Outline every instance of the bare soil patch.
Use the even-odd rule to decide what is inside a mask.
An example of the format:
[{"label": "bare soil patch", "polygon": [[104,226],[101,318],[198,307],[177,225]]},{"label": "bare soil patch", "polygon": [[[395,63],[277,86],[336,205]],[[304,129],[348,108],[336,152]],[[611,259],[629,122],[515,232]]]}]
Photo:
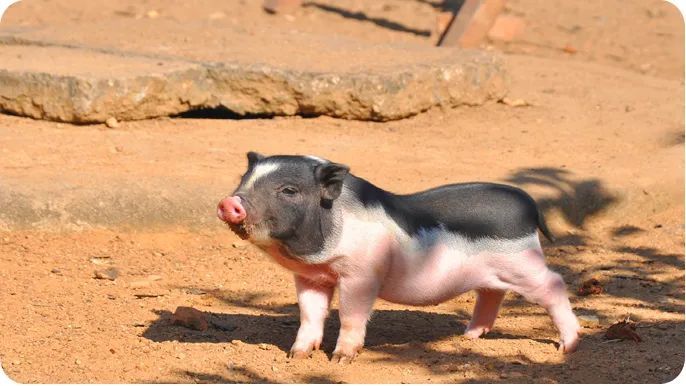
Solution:
[{"label": "bare soil patch", "polygon": [[[75,126],[0,115],[0,193],[13,191],[26,206],[0,222],[0,332],[0,358],[4,371],[17,382],[337,382],[374,383],[523,382],[565,383],[612,382],[660,383],[676,378],[684,363],[684,162],[683,23],[675,8],[658,1],[550,2],[510,1],[508,12],[525,18],[527,30],[515,43],[493,43],[490,48],[503,51],[512,76],[510,97],[525,100],[529,106],[515,107],[499,103],[433,111],[397,122],[375,123],[325,118],[229,119],[181,118],[123,122],[114,130],[103,125]],[[314,154],[351,165],[352,172],[394,192],[410,192],[449,182],[481,180],[507,182],[527,189],[542,206],[558,242],[544,245],[550,265],[564,276],[576,314],[588,317],[578,352],[566,357],[556,351],[556,332],[543,309],[509,293],[492,333],[473,342],[461,337],[475,302],[471,293],[433,307],[416,308],[378,302],[369,327],[366,349],[352,365],[342,366],[328,362],[337,333],[336,301],[325,332],[324,348],[305,361],[285,357],[299,327],[293,277],[252,246],[234,245],[239,240],[213,217],[216,202],[234,187],[244,167],[247,152]],[[432,44],[434,20],[444,3],[436,1],[314,2],[289,16],[263,14],[258,2],[238,1],[169,2],[165,1],[93,3],[79,0],[66,3],[25,1],[11,7],[2,24],[16,28],[140,16],[169,23],[231,23],[247,30],[265,27],[333,32],[364,40]],[[172,324],[172,313],[181,305],[202,310],[209,328],[200,331]],[[629,315],[641,340],[606,340],[606,329]],[[580,297],[575,290],[592,277],[602,286],[603,292]],[[558,48],[569,44],[579,48],[574,55]],[[96,270],[115,278],[96,278]]]}]

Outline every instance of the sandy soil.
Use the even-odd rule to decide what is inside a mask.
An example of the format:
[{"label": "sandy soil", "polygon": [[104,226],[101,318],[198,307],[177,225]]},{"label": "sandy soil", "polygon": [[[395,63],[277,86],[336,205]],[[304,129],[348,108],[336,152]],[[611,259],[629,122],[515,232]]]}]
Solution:
[{"label": "sandy soil", "polygon": [[[601,325],[585,327],[579,351],[566,357],[555,351],[556,332],[543,309],[509,293],[493,333],[473,342],[461,337],[475,301],[471,293],[434,307],[407,307],[379,301],[369,326],[365,350],[353,364],[343,366],[328,362],[337,334],[336,301],[326,329],[324,348],[305,361],[285,357],[299,325],[292,277],[252,246],[234,245],[238,238],[219,224],[203,229],[184,227],[182,222],[160,229],[93,229],[76,232],[17,230],[0,232],[0,332],[0,358],[5,373],[18,382],[321,382],[330,383],[565,382],[665,382],[677,376],[684,362],[684,174],[683,26],[676,10],[659,2],[541,2],[512,0],[507,11],[525,18],[528,30],[516,43],[492,43],[484,48],[503,51],[512,73],[511,97],[526,100],[531,106],[517,108],[495,103],[479,107],[430,112],[402,121],[383,123],[354,122],[323,118],[284,118],[259,120],[165,119],[124,123],[114,131],[101,125],[73,126],[0,115],[0,177],[35,185],[70,182],[74,187],[126,185],[136,181],[153,193],[182,184],[206,187],[205,195],[217,200],[234,187],[245,165],[244,152],[315,154],[351,165],[353,172],[395,192],[409,192],[448,182],[479,180],[508,182],[525,188],[540,202],[559,241],[543,244],[551,266],[565,277],[576,314],[598,316]],[[435,18],[444,5],[428,1],[318,2],[286,17],[264,15],[254,1],[207,1],[192,7],[179,2],[113,2],[102,6],[79,0],[64,4],[28,0],[12,7],[2,22],[12,27],[52,25],[113,17],[146,17],[151,9],[168,22],[230,22],[247,28],[296,28],[306,32],[335,32],[361,39],[431,45]],[[171,312],[182,305],[195,307],[207,313],[211,328],[203,333],[170,324]],[[604,329],[627,316],[639,322],[637,332],[644,341],[605,342]],[[594,277],[603,282],[604,294],[585,297],[573,295],[582,281]],[[114,266],[120,273],[115,281],[94,279],[93,271]],[[571,44],[579,50],[573,55],[560,48]]]}]

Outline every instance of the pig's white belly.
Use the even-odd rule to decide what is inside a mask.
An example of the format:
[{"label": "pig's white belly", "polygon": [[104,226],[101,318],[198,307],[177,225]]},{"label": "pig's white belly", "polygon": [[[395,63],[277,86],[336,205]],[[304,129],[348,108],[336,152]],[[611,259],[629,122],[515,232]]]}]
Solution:
[{"label": "pig's white belly", "polygon": [[509,276],[516,272],[522,272],[522,264],[528,266],[533,276],[544,263],[537,233],[517,239],[508,240],[498,239],[484,239],[472,240],[446,233],[436,234],[422,234],[409,242],[396,244],[396,249],[392,251],[388,257],[390,262],[380,288],[379,297],[392,302],[411,305],[427,305],[440,303],[467,291],[479,288],[506,289]]},{"label": "pig's white belly", "polygon": [[428,305],[440,303],[470,290],[480,288],[507,289],[501,278],[507,276],[512,267],[523,264],[520,254],[528,250],[540,252],[539,236],[535,232],[517,239],[480,238],[473,239],[447,231],[442,227],[423,229],[412,235],[406,233],[382,211],[367,210],[364,218],[354,212],[344,213],[346,218],[340,239],[331,256],[345,256],[333,270],[344,275],[353,275],[366,269],[375,269],[380,281],[378,297],[391,302],[410,305]]},{"label": "pig's white belly", "polygon": [[388,271],[381,285],[379,296],[383,299],[391,302],[410,305],[427,305],[436,304],[448,300],[477,286],[481,278],[475,275],[472,268],[478,256],[468,256],[465,252],[453,249],[444,244],[434,246],[424,253],[414,254],[397,253],[392,256]]}]

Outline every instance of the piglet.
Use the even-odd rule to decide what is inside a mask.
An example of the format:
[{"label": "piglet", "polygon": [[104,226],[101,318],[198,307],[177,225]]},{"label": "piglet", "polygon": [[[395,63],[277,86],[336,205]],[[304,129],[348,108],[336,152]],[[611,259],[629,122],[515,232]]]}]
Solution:
[{"label": "piglet", "polygon": [[219,202],[217,214],[240,238],[248,240],[266,252],[280,265],[293,272],[300,311],[300,327],[289,355],[293,357],[307,357],[321,345],[324,325],[335,288],[339,293],[340,332],[331,360],[348,363],[364,345],[366,327],[376,298],[404,305],[434,305],[471,290],[477,291],[476,306],[464,335],[476,339],[491,330],[506,291],[511,290],[546,309],[560,335],[560,350],[570,353],[577,348],[579,325],[570,305],[563,277],[547,268],[537,231],[541,231],[548,239],[552,237],[534,200],[522,190],[511,186],[491,183],[464,183],[442,186],[409,195],[393,194],[351,174],[347,166],[312,156],[279,155],[268,157],[249,151],[247,170],[235,192]]}]

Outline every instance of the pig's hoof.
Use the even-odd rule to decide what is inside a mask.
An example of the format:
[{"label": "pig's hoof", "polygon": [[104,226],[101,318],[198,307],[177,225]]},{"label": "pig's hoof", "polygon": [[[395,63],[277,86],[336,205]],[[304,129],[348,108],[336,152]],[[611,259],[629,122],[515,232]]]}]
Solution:
[{"label": "pig's hoof", "polygon": [[312,350],[300,350],[292,349],[289,353],[288,357],[290,358],[297,359],[301,359],[310,358],[312,355]]},{"label": "pig's hoof", "polygon": [[578,347],[579,341],[579,337],[577,336],[575,337],[570,339],[564,340],[560,340],[559,344],[558,351],[568,354],[575,352]]},{"label": "pig's hoof", "polygon": [[490,329],[483,327],[472,327],[468,329],[464,332],[464,336],[469,339],[476,339],[480,337],[484,334],[490,331],[488,330]]},{"label": "pig's hoof", "polygon": [[348,353],[338,352],[334,352],[332,355],[331,361],[335,363],[344,364],[346,364],[351,363],[356,356],[357,354],[356,352]]},{"label": "pig's hoof", "polygon": [[321,340],[321,336],[317,339],[313,340],[296,340],[292,346],[289,353],[288,357],[290,358],[299,359],[311,357],[314,350],[318,350],[320,346]]}]

